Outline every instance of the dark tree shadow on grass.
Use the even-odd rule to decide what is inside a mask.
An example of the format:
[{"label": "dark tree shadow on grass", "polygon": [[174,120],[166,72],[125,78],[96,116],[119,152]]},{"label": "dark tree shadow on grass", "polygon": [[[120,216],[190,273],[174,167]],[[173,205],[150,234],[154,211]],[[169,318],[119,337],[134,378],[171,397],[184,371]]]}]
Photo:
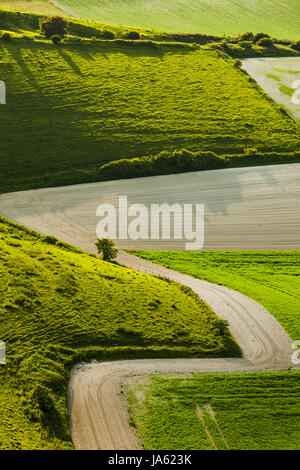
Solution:
[{"label": "dark tree shadow on grass", "polygon": [[79,67],[78,66],[67,52],[66,49],[60,46],[57,46],[56,49],[59,54],[70,67],[76,74],[82,76],[82,73]]}]

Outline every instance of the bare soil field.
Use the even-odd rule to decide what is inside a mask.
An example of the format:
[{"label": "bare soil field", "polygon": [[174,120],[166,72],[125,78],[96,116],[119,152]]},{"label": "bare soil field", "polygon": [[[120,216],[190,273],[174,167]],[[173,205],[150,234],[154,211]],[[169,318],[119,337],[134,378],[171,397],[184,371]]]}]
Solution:
[{"label": "bare soil field", "polygon": [[[101,219],[95,215],[98,205],[108,203],[117,207],[119,195],[128,196],[128,205],[135,203],[143,203],[149,208],[150,204],[175,203],[205,204],[205,240],[204,249],[211,250],[300,250],[300,212],[299,208],[300,174],[300,164],[271,166],[230,169],[198,172],[87,184],[4,194],[0,195],[0,214],[39,232],[53,235],[62,240],[89,252],[95,252],[96,226]],[[184,249],[186,240],[116,240],[119,248],[136,249]]]}]

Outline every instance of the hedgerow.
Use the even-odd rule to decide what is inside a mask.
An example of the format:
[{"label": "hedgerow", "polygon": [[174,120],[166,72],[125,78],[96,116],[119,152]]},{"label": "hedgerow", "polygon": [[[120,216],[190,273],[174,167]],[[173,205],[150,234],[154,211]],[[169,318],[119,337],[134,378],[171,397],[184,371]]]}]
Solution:
[{"label": "hedgerow", "polygon": [[196,171],[213,170],[217,169],[244,166],[263,165],[285,163],[295,163],[300,162],[300,151],[287,153],[272,152],[268,153],[259,152],[254,148],[245,148],[244,154],[222,155],[218,155],[212,152],[191,152],[184,149],[179,151],[169,152],[165,151],[156,155],[130,159],[125,159],[114,161],[104,165],[97,171],[98,181],[114,179],[130,178]]}]

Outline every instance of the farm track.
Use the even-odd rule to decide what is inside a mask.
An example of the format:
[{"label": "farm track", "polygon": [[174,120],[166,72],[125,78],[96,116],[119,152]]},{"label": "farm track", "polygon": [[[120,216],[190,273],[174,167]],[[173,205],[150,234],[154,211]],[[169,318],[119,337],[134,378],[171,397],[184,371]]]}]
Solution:
[{"label": "farm track", "polygon": [[118,259],[119,263],[135,270],[168,278],[192,288],[195,292],[213,308],[217,315],[229,322],[231,332],[243,351],[243,358],[193,359],[153,359],[117,361],[83,365],[74,370],[69,387],[69,404],[72,438],[77,449],[129,450],[142,448],[142,444],[129,425],[126,403],[120,391],[120,383],[134,378],[155,374],[217,373],[250,372],[260,371],[285,370],[290,367],[292,348],[290,339],[278,322],[259,304],[238,292],[181,274],[124,252],[119,252]]},{"label": "farm track", "polygon": [[[96,207],[103,199],[113,201],[116,194],[129,194],[132,201],[150,201],[154,193],[156,200],[163,202],[182,201],[205,202],[208,206],[208,226],[211,214],[220,214],[220,218],[206,233],[207,242],[206,247],[212,249],[245,249],[259,245],[258,238],[264,249],[271,249],[278,245],[299,250],[300,217],[299,212],[300,164],[278,166],[215,171],[92,184],[0,195],[1,214],[40,232],[51,234],[84,250],[93,252],[97,219],[95,215]],[[118,256],[119,263],[141,272],[165,277],[190,287],[205,301],[210,305],[217,315],[229,322],[231,333],[241,347],[243,358],[193,359],[153,359],[117,361],[77,366],[69,384],[69,407],[71,431],[76,449],[142,449],[142,444],[129,427],[126,403],[120,391],[120,383],[135,377],[143,377],[153,374],[186,374],[194,372],[221,373],[285,370],[289,368],[292,351],[290,339],[276,320],[260,305],[238,292],[176,272],[121,251]],[[239,230],[248,230],[248,237],[240,237]],[[226,237],[226,227],[230,228],[227,235],[231,237],[229,246]],[[155,248],[167,248],[158,244]]]}]

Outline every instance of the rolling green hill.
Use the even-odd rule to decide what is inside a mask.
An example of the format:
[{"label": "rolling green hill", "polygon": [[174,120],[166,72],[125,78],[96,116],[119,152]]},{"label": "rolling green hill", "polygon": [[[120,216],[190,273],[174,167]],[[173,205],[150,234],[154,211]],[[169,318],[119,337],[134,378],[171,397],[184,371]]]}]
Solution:
[{"label": "rolling green hill", "polygon": [[128,26],[195,33],[227,35],[236,35],[249,30],[255,32],[263,31],[277,38],[300,39],[299,23],[300,9],[300,4],[298,0],[287,0],[283,2],[278,0],[225,0],[98,0],[60,0],[56,3],[66,10],[81,17],[97,21],[126,25]]},{"label": "rolling green hill", "polygon": [[48,0],[0,0],[0,8],[15,10],[20,11],[31,12],[38,13],[46,15],[66,15],[66,12],[60,8],[56,6]]},{"label": "rolling green hill", "polygon": [[[33,28],[23,38],[27,20],[37,27],[38,22],[35,16],[15,15],[2,16],[11,31],[14,20],[17,24],[11,41],[0,41],[0,77],[7,84],[7,104],[0,109],[1,144],[0,173],[0,191],[64,184],[86,181],[81,174],[98,168],[104,163],[121,158],[147,155],[166,150],[185,148],[189,150],[210,150],[220,154],[243,153],[244,149],[254,147],[262,151],[292,151],[299,148],[299,133],[295,123],[276,105],[265,97],[248,77],[235,67],[233,59],[223,59],[219,52],[191,45],[118,40],[112,41],[71,37],[58,46],[43,40]],[[72,24],[72,34],[97,34],[97,29],[84,25]]]},{"label": "rolling green hill", "polygon": [[[138,384],[130,393],[131,411],[131,420],[136,426],[147,449],[156,450],[212,450],[216,448],[220,450],[299,450],[300,424],[300,372],[280,372],[273,373],[213,375],[201,374],[184,377],[152,377],[143,385]],[[146,397],[142,403],[140,397]]]},{"label": "rolling green hill", "polygon": [[248,296],[264,306],[281,324],[292,339],[297,340],[300,336],[300,268],[300,252],[271,252],[255,251],[249,252],[238,251],[224,252],[152,251],[138,251],[134,253],[142,257],[170,268],[214,283],[223,285],[238,291]]},{"label": "rolling green hill", "polygon": [[7,356],[7,365],[0,364],[0,449],[67,448],[72,446],[68,429],[66,386],[72,364],[93,359],[108,359],[141,357],[212,356],[240,356],[239,349],[224,324],[207,305],[187,289],[169,282],[135,272],[117,265],[107,263],[64,244],[51,237],[41,236],[0,218],[0,340],[6,342]]}]

